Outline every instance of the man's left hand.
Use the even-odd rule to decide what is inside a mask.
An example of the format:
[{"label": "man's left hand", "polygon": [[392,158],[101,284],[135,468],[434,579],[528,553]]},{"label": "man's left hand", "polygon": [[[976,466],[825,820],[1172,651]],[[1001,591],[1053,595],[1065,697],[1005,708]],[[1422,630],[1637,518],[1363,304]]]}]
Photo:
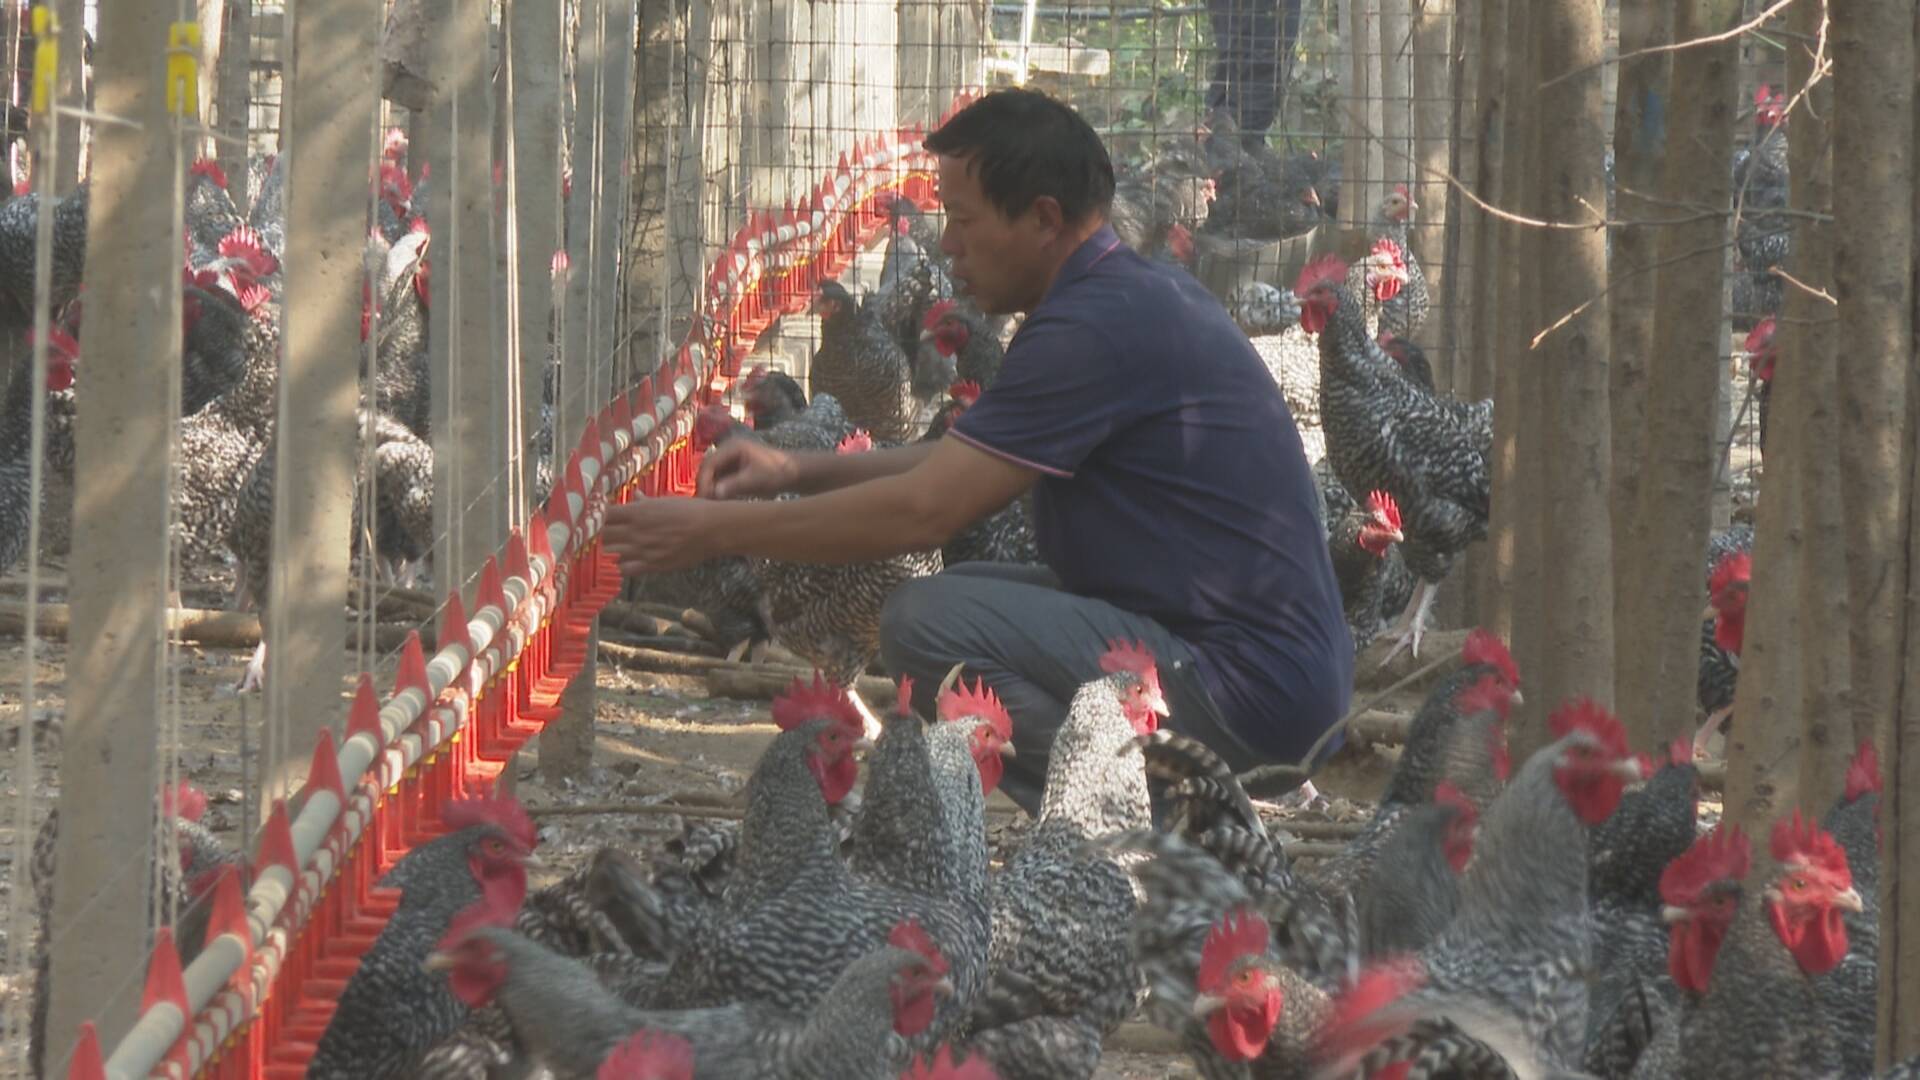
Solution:
[{"label": "man's left hand", "polygon": [[717,503],[693,498],[642,498],[626,504],[609,506],[601,535],[602,547],[617,558],[622,576],[662,572],[686,568],[713,556],[710,522]]}]

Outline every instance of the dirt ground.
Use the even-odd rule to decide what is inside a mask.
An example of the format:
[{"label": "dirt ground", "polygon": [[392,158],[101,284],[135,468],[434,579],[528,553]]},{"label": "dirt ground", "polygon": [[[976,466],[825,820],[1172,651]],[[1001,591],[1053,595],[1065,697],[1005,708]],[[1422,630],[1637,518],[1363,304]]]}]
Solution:
[{"label": "dirt ground", "polygon": [[[606,843],[646,851],[680,831],[681,817],[647,808],[675,796],[733,797],[742,787],[756,759],[774,730],[764,703],[710,698],[699,678],[627,670],[603,661],[598,667],[598,720],[594,764],[587,775],[551,785],[539,777],[537,741],[524,755],[516,772],[519,796],[540,823],[542,854],[553,878],[564,874]],[[242,794],[260,741],[261,697],[233,693],[249,650],[184,645],[178,650],[179,744],[170,750],[182,773],[211,796],[207,822],[222,838],[236,844],[255,825]],[[0,640],[0,787],[6,798],[0,814],[0,906],[32,903],[16,863],[21,764],[17,748],[24,721],[21,699],[25,644],[15,637]],[[60,728],[65,709],[67,644],[44,640],[37,646],[33,802],[27,837],[57,800]],[[1319,820],[1358,818],[1367,810],[1347,796],[1371,797],[1384,778],[1387,759],[1369,751],[1339,762],[1318,780],[1326,797],[1300,815]],[[1182,1056],[1164,1051],[1164,1036],[1141,1023],[1118,1032],[1101,1077],[1124,1080],[1195,1075]],[[27,1001],[32,979],[23,959],[0,974],[0,1008]],[[1003,837],[1021,817],[1014,805],[997,795],[989,807],[991,833]],[[8,599],[19,599],[23,584],[17,575],[0,584]],[[3,949],[13,923],[0,923],[0,956],[15,955]],[[43,600],[62,601],[57,579]],[[389,663],[375,677],[382,686],[392,677]],[[204,602],[192,589],[185,602]]]}]

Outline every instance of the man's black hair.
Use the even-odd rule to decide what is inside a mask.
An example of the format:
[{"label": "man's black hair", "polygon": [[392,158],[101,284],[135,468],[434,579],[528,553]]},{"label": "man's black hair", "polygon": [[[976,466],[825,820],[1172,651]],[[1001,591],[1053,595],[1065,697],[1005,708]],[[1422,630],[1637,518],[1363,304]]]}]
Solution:
[{"label": "man's black hair", "polygon": [[1003,89],[987,94],[959,111],[923,142],[932,153],[965,159],[989,202],[1008,218],[1020,216],[1042,195],[1056,199],[1067,224],[1079,224],[1091,214],[1108,212],[1114,192],[1114,171],[1106,148],[1089,124],[1069,106],[1045,94],[1025,89]]}]

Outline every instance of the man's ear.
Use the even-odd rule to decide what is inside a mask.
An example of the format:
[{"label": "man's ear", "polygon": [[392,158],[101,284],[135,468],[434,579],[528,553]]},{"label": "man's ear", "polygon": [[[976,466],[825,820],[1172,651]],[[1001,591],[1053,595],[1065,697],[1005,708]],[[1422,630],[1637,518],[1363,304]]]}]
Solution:
[{"label": "man's ear", "polygon": [[1066,227],[1061,207],[1057,199],[1051,196],[1042,195],[1035,198],[1028,211],[1034,216],[1036,224],[1046,235],[1046,239],[1050,242],[1065,232]]}]

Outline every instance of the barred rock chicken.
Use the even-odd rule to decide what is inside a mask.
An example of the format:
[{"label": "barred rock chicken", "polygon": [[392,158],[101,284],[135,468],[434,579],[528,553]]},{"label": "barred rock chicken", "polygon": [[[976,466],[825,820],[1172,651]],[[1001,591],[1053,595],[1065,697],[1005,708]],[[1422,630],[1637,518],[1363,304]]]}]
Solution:
[{"label": "barred rock chicken", "polygon": [[1743,526],[1737,526],[1716,537],[1710,552],[1709,603],[1703,615],[1700,663],[1697,679],[1697,697],[1706,717],[1692,741],[1695,755],[1707,754],[1711,739],[1731,719],[1739,671],[1739,661],[1744,639],[1744,624],[1752,563],[1750,552],[1753,531]]},{"label": "barred rock chicken", "polygon": [[1766,444],[1770,407],[1771,389],[1778,357],[1779,346],[1776,340],[1777,318],[1771,314],[1757,322],[1743,339],[1743,351],[1748,367],[1748,373],[1758,419],[1759,447],[1763,459]]},{"label": "barred rock chicken", "polygon": [[1398,616],[1413,592],[1412,576],[1393,548],[1404,539],[1398,507],[1386,492],[1370,492],[1365,504],[1331,523],[1328,542],[1356,654],[1370,642],[1385,621]]},{"label": "barred rock chicken", "polygon": [[1436,390],[1431,366],[1422,348],[1411,341],[1382,330],[1379,336],[1382,349],[1399,364],[1404,375],[1430,393]]},{"label": "barred rock chicken", "polygon": [[755,431],[764,432],[805,411],[808,406],[807,397],[796,381],[784,372],[772,371],[764,364],[757,364],[741,379],[741,394]]},{"label": "barred rock chicken", "polygon": [[1246,1080],[1305,1076],[1314,1033],[1323,1021],[1328,1002],[1326,993],[1298,973],[1267,916],[1288,901],[1286,896],[1255,893],[1208,852],[1173,834],[1137,829],[1101,842],[1112,850],[1144,855],[1128,867],[1144,897],[1129,924],[1129,947],[1148,989],[1142,1013],[1149,1022],[1179,1037],[1189,1058],[1209,1080]]},{"label": "barred rock chicken", "polygon": [[1869,1076],[1873,1071],[1876,1027],[1879,891],[1880,804],[1883,784],[1877,752],[1871,740],[1861,742],[1846,772],[1843,796],[1824,816],[1821,825],[1844,850],[1853,885],[1861,900],[1861,910],[1844,914],[1849,944],[1844,958],[1831,974],[1815,983],[1825,1018],[1836,1027],[1844,1069],[1848,1076]]},{"label": "barred rock chicken", "polygon": [[[40,201],[37,194],[31,193],[0,202],[0,324],[24,329],[32,323],[36,237]],[[56,312],[73,299],[81,288],[85,257],[90,185],[84,183],[53,205],[53,237],[50,305]]]},{"label": "barred rock chicken", "polygon": [[441,817],[452,831],[409,852],[381,879],[381,886],[402,890],[400,904],[341,992],[338,1006],[312,1057],[307,1075],[314,1080],[370,1080],[411,1077],[423,1057],[466,1018],[469,1006],[421,966],[461,912],[482,900],[508,913],[518,910],[527,890],[526,867],[537,839],[531,820],[513,799],[449,802]]},{"label": "barred rock chicken", "polygon": [[1364,1059],[1372,1071],[1395,1061],[1474,1061],[1494,1053],[1523,1068],[1569,1068],[1579,1060],[1588,1004],[1585,977],[1591,955],[1586,869],[1587,831],[1612,815],[1628,782],[1642,778],[1642,764],[1629,753],[1620,721],[1589,701],[1557,709],[1548,720],[1557,741],[1531,757],[1482,818],[1477,854],[1462,881],[1459,911],[1452,923],[1407,966],[1382,969],[1393,976],[1392,992],[1350,990],[1348,1004],[1363,1000],[1364,1007],[1329,1021],[1323,1059],[1341,1071]]},{"label": "barred rock chicken", "polygon": [[1378,872],[1371,876],[1367,887],[1356,896],[1361,956],[1378,957],[1418,951],[1439,935],[1455,915],[1459,903],[1460,881],[1474,853],[1480,808],[1450,781],[1443,781],[1436,787],[1431,802],[1415,806],[1379,849],[1376,862],[1378,868],[1392,868],[1392,873]]},{"label": "barred rock chicken", "polygon": [[879,304],[870,296],[865,304],[858,304],[839,283],[828,281],[821,286],[813,311],[822,316],[820,344],[809,367],[812,392],[832,394],[854,424],[884,441],[901,442],[913,437],[912,423],[917,407],[912,391],[912,362],[890,326],[881,320]]},{"label": "barred rock chicken", "polygon": [[532,1062],[559,1080],[589,1080],[606,1074],[601,1066],[639,1032],[683,1038],[692,1050],[693,1077],[708,1080],[892,1080],[909,1060],[905,1040],[926,1032],[939,1001],[950,992],[946,960],[924,930],[909,920],[893,927],[885,942],[849,963],[815,1005],[800,1015],[751,1002],[677,1011],[636,1009],[609,994],[589,967],[556,954],[505,928],[501,912],[466,913],[426,963],[449,974],[445,984],[468,1007],[498,1003]]},{"label": "barred rock chicken", "polygon": [[982,391],[994,383],[1004,358],[1004,347],[986,317],[971,304],[957,299],[946,299],[932,305],[925,313],[920,339],[953,364],[956,380],[973,383]]},{"label": "barred rock chicken", "polygon": [[265,163],[265,172],[249,187],[253,194],[253,200],[248,213],[248,223],[261,237],[265,247],[269,252],[280,253],[286,251],[284,198],[286,173],[285,158],[274,154]]},{"label": "barred rock chicken", "polygon": [[1785,92],[1763,83],[1754,93],[1755,121],[1754,142],[1735,152],[1732,165],[1733,200],[1736,213],[1735,235],[1736,259],[1732,309],[1735,330],[1744,329],[1759,318],[1780,312],[1783,282],[1770,271],[1786,262],[1791,250],[1791,220],[1786,214],[1790,182]]},{"label": "barred rock chicken", "polygon": [[992,941],[989,984],[972,1013],[973,1045],[1005,1079],[1090,1077],[1100,1061],[1101,1041],[1134,1011],[1140,978],[1127,949],[1126,932],[1136,901],[1126,872],[1111,854],[1085,846],[1090,839],[1150,825],[1149,795],[1142,759],[1131,751],[1135,737],[1152,732],[1167,712],[1154,659],[1142,646],[1115,641],[1100,660],[1105,674],[1078,689],[1049,750],[1045,790],[1036,824],[992,881]]},{"label": "barred rock chicken", "polygon": [[[1406,539],[1400,548],[1409,568],[1419,577],[1418,599],[1392,655],[1409,643],[1415,655],[1436,591],[1456,556],[1468,543],[1485,537],[1490,504],[1491,401],[1466,404],[1428,392],[1408,379],[1366,330],[1358,300],[1343,283],[1347,267],[1334,256],[1307,265],[1294,292],[1304,298],[1302,325],[1319,336],[1321,360],[1321,408],[1329,461],[1347,491],[1386,490],[1400,507]],[[1386,299],[1380,290],[1390,278],[1375,280],[1368,274],[1372,295]]]},{"label": "barred rock chicken", "polygon": [[[35,397],[32,386],[31,353],[24,351],[12,366],[4,403],[0,405],[0,428],[5,445],[0,445],[0,573],[12,568],[28,549],[34,506],[31,488],[30,423]],[[56,327],[50,331],[45,388],[50,395],[72,387],[79,346],[70,336]],[[46,498],[44,475],[42,501]]]},{"label": "barred rock chicken", "polygon": [[986,950],[978,883],[969,883],[964,864],[979,854],[983,799],[971,752],[931,754],[935,783],[916,794],[928,807],[915,811],[929,832],[923,852],[945,852],[945,867],[897,865],[889,877],[904,882],[917,872],[951,875],[951,886],[904,888],[850,869],[838,854],[827,807],[850,791],[858,769],[851,753],[860,740],[860,718],[844,692],[817,675],[811,687],[797,684],[775,702],[774,720],[782,727],[749,780],[736,864],[722,900],[675,957],[653,1006],[684,1009],[739,1001],[797,1013],[813,1009],[848,965],[883,942],[893,925],[910,916],[924,926],[956,973],[953,998],[941,1004],[922,1038],[928,1048],[957,1031],[970,1006],[969,985],[977,985]]},{"label": "barred rock chicken", "polygon": [[[1032,524],[1031,493],[1024,493],[1005,506],[963,529],[941,548],[942,566],[952,566],[971,561],[997,562],[1024,565],[1039,565],[1040,559]],[[949,388],[949,401],[934,417],[921,441],[935,441],[942,437],[954,421],[977,400],[981,391],[977,382],[961,381]]]},{"label": "barred rock chicken", "polygon": [[1594,925],[1593,969],[1583,1067],[1599,1075],[1625,1076],[1652,1029],[1640,1020],[1648,1013],[1645,996],[1663,981],[1670,943],[1660,886],[1668,867],[1687,852],[1696,840],[1696,810],[1699,782],[1689,743],[1681,738],[1669,746],[1667,760],[1646,786],[1625,796],[1616,812],[1592,834],[1589,852],[1589,893]]},{"label": "barred rock chicken", "polygon": [[1199,154],[1174,145],[1158,155],[1141,171],[1123,170],[1115,185],[1107,220],[1121,241],[1138,253],[1149,258],[1165,256],[1183,265],[1193,265],[1195,255],[1192,232],[1206,221],[1215,186]]},{"label": "barred rock chicken", "polygon": [[1839,964],[1849,948],[1843,913],[1862,909],[1842,848],[1825,832],[1795,812],[1791,819],[1775,822],[1768,848],[1777,867],[1763,888],[1743,889],[1729,927],[1711,963],[1711,977],[1698,1004],[1679,1012],[1677,1056],[1671,1061],[1659,1060],[1651,1046],[1635,1076],[1683,1076],[1693,1080],[1714,1080],[1768,1076],[1832,1076],[1841,1073],[1841,1057],[1833,1027],[1821,1022],[1816,980]]},{"label": "barred rock chicken", "polygon": [[1658,887],[1667,934],[1664,977],[1635,982],[1612,1017],[1594,1017],[1607,1025],[1589,1036],[1588,1069],[1603,1077],[1669,1077],[1678,1069],[1682,1014],[1695,1008],[1706,992],[1719,950],[1734,917],[1751,863],[1751,844],[1740,826],[1724,821],[1697,839],[1662,871]]},{"label": "barred rock chicken", "polygon": [[232,199],[225,172],[215,161],[203,158],[192,163],[189,171],[184,219],[188,250],[188,264],[196,269],[208,266],[219,258],[218,243],[246,223]]},{"label": "barred rock chicken", "polygon": [[1431,802],[1441,781],[1450,781],[1482,808],[1493,801],[1508,777],[1505,726],[1510,707],[1521,701],[1519,672],[1503,642],[1486,631],[1477,629],[1469,634],[1462,646],[1462,667],[1436,685],[1411,721],[1405,745],[1371,818],[1343,849],[1314,868],[1311,880],[1331,897],[1354,895],[1372,875],[1381,849],[1414,808]]},{"label": "barred rock chicken", "polygon": [[1249,148],[1232,116],[1218,108],[1208,117],[1201,137],[1216,186],[1216,196],[1206,223],[1207,231],[1258,240],[1271,240],[1305,233],[1324,221],[1337,220],[1338,160],[1309,151],[1283,157],[1264,145]]},{"label": "barred rock chicken", "polygon": [[[1423,326],[1430,307],[1430,300],[1424,273],[1408,242],[1408,232],[1413,212],[1419,208],[1405,184],[1397,184],[1382,200],[1377,209],[1375,223],[1381,236],[1394,242],[1403,260],[1406,279],[1396,294],[1385,301],[1379,320],[1378,332],[1403,339],[1414,338]],[[1426,387],[1431,390],[1430,375]]]},{"label": "barred rock chicken", "polygon": [[[760,587],[760,620],[776,641],[828,676],[836,685],[850,688],[879,653],[879,624],[882,607],[894,588],[906,580],[939,572],[942,563],[939,551],[909,553],[863,563],[805,564],[758,559],[749,561]],[[873,441],[857,429],[835,447],[838,453],[861,453],[872,449]],[[880,724],[850,689],[855,705],[866,717],[869,738],[877,733]]]},{"label": "barred rock chicken", "polygon": [[[353,507],[350,517],[352,548],[378,563],[398,567],[416,562],[430,554],[433,540],[433,449],[398,421],[384,415],[366,416],[363,410],[356,426]],[[268,591],[276,485],[277,442],[270,442],[250,467],[224,541],[236,557],[236,608],[257,607],[264,623],[270,598]],[[373,461],[375,503],[373,549],[365,549],[361,533],[362,495],[360,480],[370,442],[361,437],[364,429],[370,434]],[[261,689],[267,644],[260,640],[238,686],[241,691]]]},{"label": "barred rock chicken", "polygon": [[[204,945],[204,929],[210,910],[207,901],[228,866],[244,867],[245,859],[201,823],[208,805],[208,796],[193,784],[183,781],[169,789],[163,788],[158,799],[161,816],[171,821],[178,852],[178,866],[168,866],[157,847],[150,852],[147,885],[155,893],[169,896],[177,915],[174,938],[183,965],[190,963]],[[44,818],[34,838],[28,874],[34,905],[35,927],[31,959],[35,974],[28,1035],[30,1076],[48,1076],[44,1066],[51,995],[51,941],[59,816],[57,806]]]},{"label": "barred rock chicken", "polygon": [[[379,287],[379,319],[377,336],[375,384],[379,409],[397,418],[421,438],[430,438],[431,397],[427,334],[428,320],[428,283],[424,264],[432,236],[422,220],[382,252],[379,245],[370,245],[369,259],[378,258],[374,275]],[[372,331],[372,304],[363,309],[363,339]]]}]

